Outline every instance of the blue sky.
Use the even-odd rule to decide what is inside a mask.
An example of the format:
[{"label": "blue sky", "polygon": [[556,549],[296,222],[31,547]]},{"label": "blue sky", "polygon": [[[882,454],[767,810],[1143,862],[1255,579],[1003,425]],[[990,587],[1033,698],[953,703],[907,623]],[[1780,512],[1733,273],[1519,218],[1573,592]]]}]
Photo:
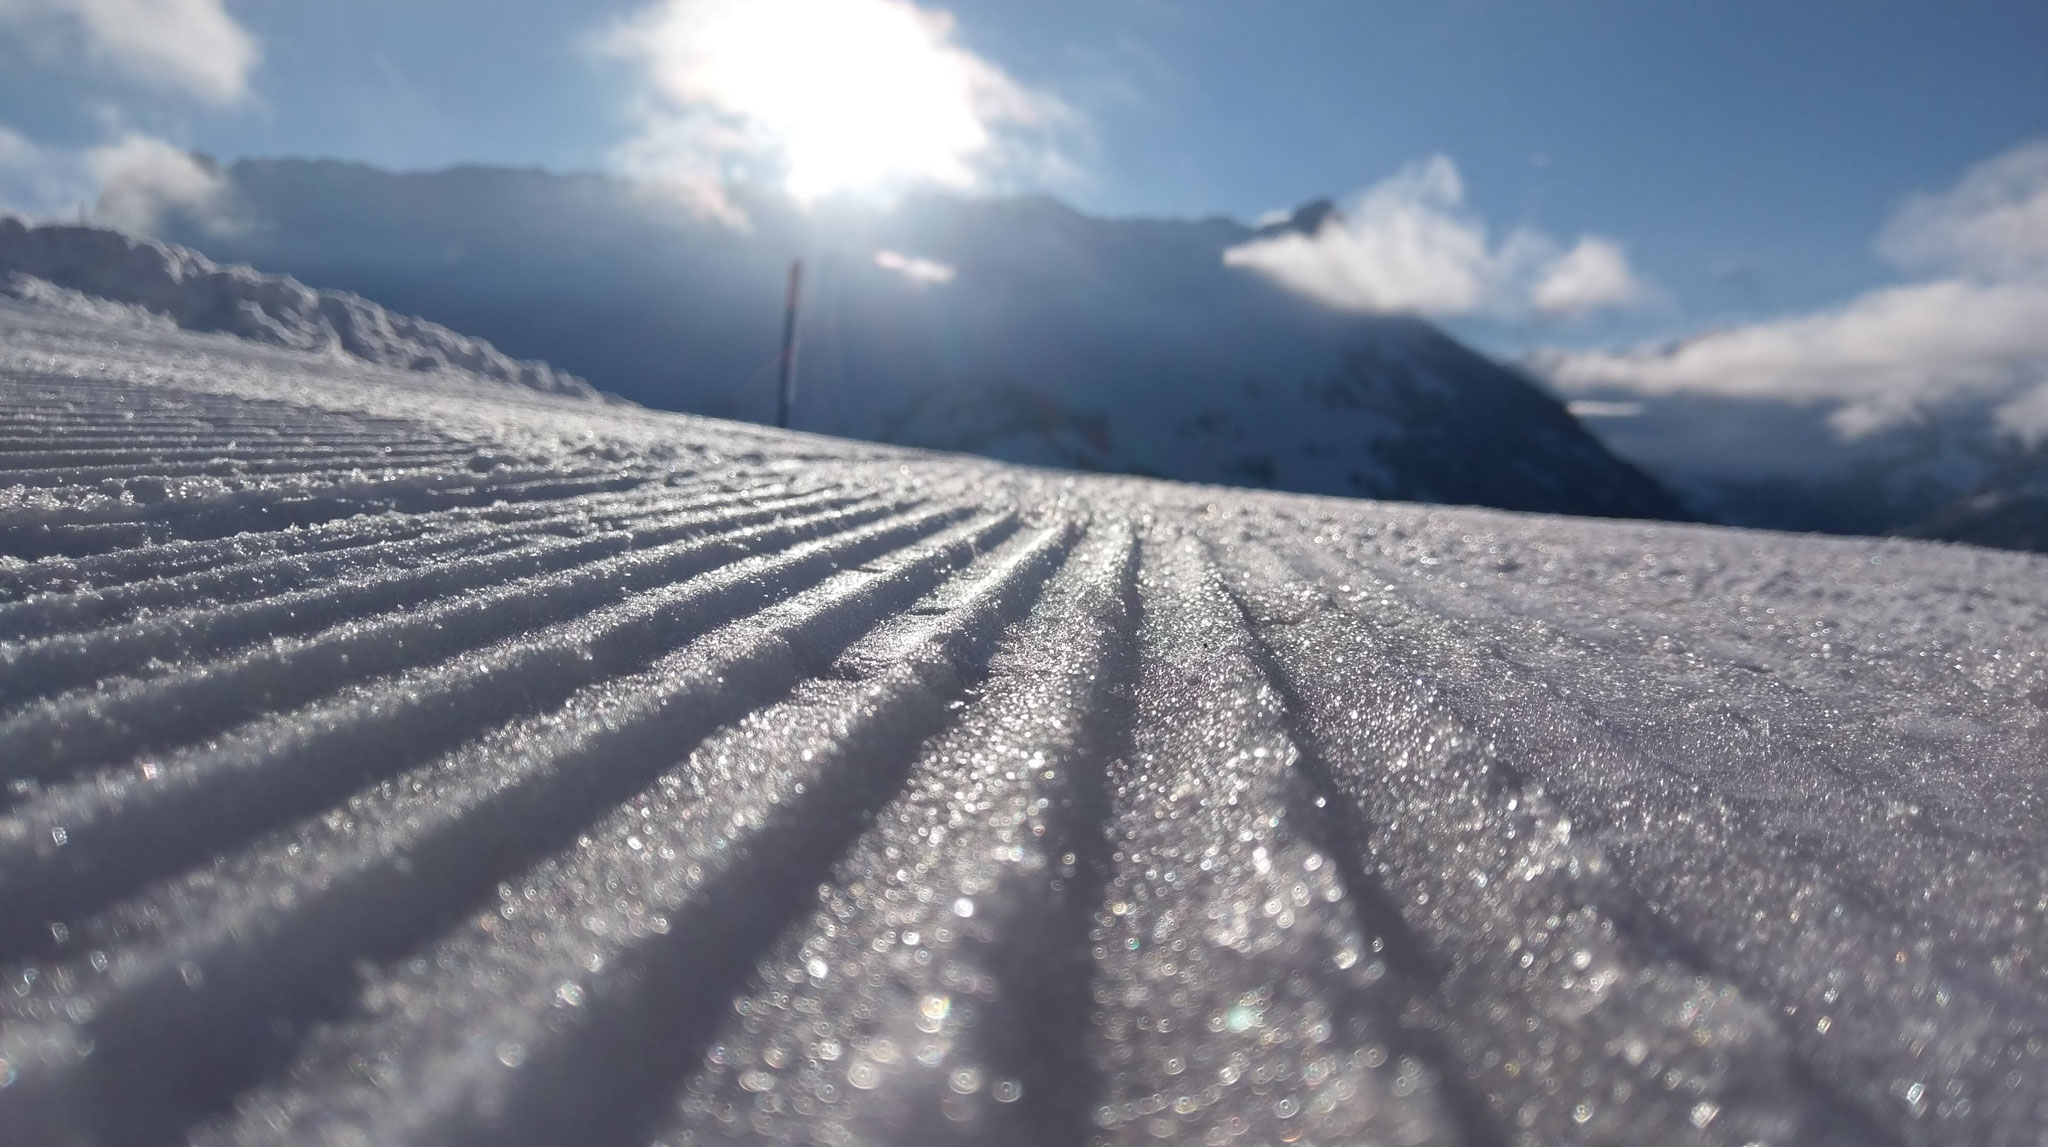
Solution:
[{"label": "blue sky", "polygon": [[[1345,199],[1440,155],[1452,163],[1458,196],[1438,206],[1485,230],[1492,257],[1518,228],[1567,250],[1590,234],[1626,256],[1633,305],[1594,307],[1566,319],[1520,307],[1451,308],[1439,316],[1493,349],[1637,340],[1832,305],[1901,278],[1876,239],[1914,193],[1941,192],[1973,166],[2048,133],[2048,5],[2032,0],[1939,4],[1893,0],[1649,3],[1642,0],[1166,3],[1162,0],[953,0],[947,42],[1059,112],[1056,165],[1022,165],[976,178],[973,190],[1047,190],[1087,210],[1112,214],[1253,216],[1322,195]],[[567,4],[512,0],[0,0],[0,153],[14,151],[13,205],[50,211],[66,195],[91,195],[90,149],[139,135],[229,159],[269,155],[338,156],[408,170],[479,161],[574,170],[622,168],[621,147],[646,129],[647,68],[593,44],[660,5],[652,1]],[[35,163],[61,170],[69,156],[71,178],[28,178]]]}]

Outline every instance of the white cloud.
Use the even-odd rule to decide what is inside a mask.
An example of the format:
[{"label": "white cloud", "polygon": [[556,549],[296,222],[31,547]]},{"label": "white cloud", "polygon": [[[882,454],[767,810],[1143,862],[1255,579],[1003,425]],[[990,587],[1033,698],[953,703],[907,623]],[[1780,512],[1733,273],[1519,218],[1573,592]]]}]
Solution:
[{"label": "white cloud", "polygon": [[258,41],[227,12],[221,0],[0,0],[0,22],[46,27],[67,25],[83,36],[87,52],[133,78],[217,104],[231,104],[246,98],[250,78],[262,55]]},{"label": "white cloud", "polygon": [[220,233],[233,226],[227,212],[230,196],[229,182],[221,172],[162,139],[133,133],[85,152],[84,164],[101,188],[93,213],[95,221],[136,233],[153,234],[168,213],[179,212]]},{"label": "white cloud", "polygon": [[2048,287],[2026,283],[1984,284],[1961,280],[1942,280],[1869,292],[1835,309],[1704,334],[1671,347],[1617,352],[1548,352],[1531,360],[1566,394],[1615,389],[1648,395],[1697,394],[1834,406],[1831,421],[1845,438],[1854,438],[1911,418],[1924,405],[1955,398],[2006,394],[2048,380]]},{"label": "white cloud", "polygon": [[1225,264],[1253,269],[1294,290],[1338,308],[1368,312],[1412,312],[1442,316],[1481,313],[1564,317],[1644,302],[1653,294],[1634,272],[1618,243],[1586,235],[1568,250],[1548,235],[1529,229],[1514,229],[1496,246],[1483,222],[1464,208],[1465,188],[1455,163],[1441,155],[1408,166],[1362,193],[1344,213],[1327,217],[1312,234],[1291,231],[1259,237],[1225,252]]},{"label": "white cloud", "polygon": [[1458,212],[1465,192],[1455,165],[1443,156],[1410,166],[1363,193],[1345,218],[1330,216],[1312,235],[1290,230],[1227,250],[1225,264],[1256,269],[1294,289],[1337,306],[1366,311],[1412,310],[1433,313],[1458,313],[1477,309],[1484,302],[1498,257],[1489,251],[1484,227]]},{"label": "white cloud", "polygon": [[1908,269],[1933,269],[1992,279],[2012,279],[2048,275],[2048,139],[2025,144],[1975,166],[1953,188],[1940,194],[1915,197],[1892,219],[1879,237],[1879,251]]},{"label": "white cloud", "polygon": [[161,138],[132,132],[82,150],[43,146],[0,123],[0,207],[29,217],[60,220],[86,214],[95,223],[142,234],[153,234],[173,212],[217,234],[230,233],[239,225],[231,185],[226,175],[207,162]]},{"label": "white cloud", "polygon": [[1849,441],[1913,420],[1930,407],[1962,399],[1986,402],[1998,427],[2033,441],[2048,435],[2048,141],[2015,148],[1970,170],[1952,190],[1911,200],[1882,231],[1878,248],[1903,266],[1947,270],[1944,277],[1872,290],[1826,310],[1705,333],[1671,346],[1615,351],[1537,353],[1529,362],[1567,394],[1617,391],[1653,395],[1689,394],[1823,406],[1837,435]]},{"label": "white cloud", "polygon": [[1645,411],[1641,402],[1623,402],[1583,399],[1571,401],[1567,405],[1568,411],[1575,417],[1582,419],[1593,418],[1631,418],[1639,416]]},{"label": "white cloud", "polygon": [[682,188],[709,214],[732,216],[720,189],[736,178],[776,179],[801,200],[849,189],[884,189],[922,181],[971,188],[1014,169],[1042,176],[1063,164],[1052,138],[1072,123],[1071,113],[1054,98],[1026,87],[957,42],[951,16],[901,0],[659,0],[604,30],[594,41],[598,52],[634,65],[644,85],[633,109],[634,134],[615,151],[614,160],[631,175],[666,180]]},{"label": "white cloud", "polygon": [[1651,288],[1635,274],[1618,243],[1596,236],[1582,236],[1573,247],[1542,270],[1533,287],[1530,302],[1537,311],[1549,315],[1574,316],[1610,308],[1634,306],[1654,297]]},{"label": "white cloud", "polygon": [[873,261],[877,267],[897,273],[917,283],[935,285],[951,282],[955,278],[956,270],[953,266],[927,258],[907,255],[891,250],[884,249],[876,252]]}]

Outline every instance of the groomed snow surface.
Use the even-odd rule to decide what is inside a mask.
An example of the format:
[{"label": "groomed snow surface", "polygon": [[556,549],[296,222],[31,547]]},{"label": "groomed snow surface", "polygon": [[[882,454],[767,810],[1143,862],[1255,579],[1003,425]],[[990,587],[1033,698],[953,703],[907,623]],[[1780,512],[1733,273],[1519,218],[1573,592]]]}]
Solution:
[{"label": "groomed snow surface", "polygon": [[43,1144],[1719,1144],[2048,1144],[2048,559],[1968,549],[1282,496],[1034,471],[671,416],[167,330],[0,308],[0,1143]]}]

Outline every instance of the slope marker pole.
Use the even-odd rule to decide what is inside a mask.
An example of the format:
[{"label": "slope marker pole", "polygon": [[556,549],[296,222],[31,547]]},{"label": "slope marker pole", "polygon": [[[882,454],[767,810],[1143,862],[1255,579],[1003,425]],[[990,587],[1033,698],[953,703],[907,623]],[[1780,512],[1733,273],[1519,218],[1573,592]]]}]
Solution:
[{"label": "slope marker pole", "polygon": [[785,320],[780,361],[780,378],[777,426],[783,428],[789,428],[794,394],[796,356],[795,337],[801,281],[802,259],[792,260],[788,283]]}]

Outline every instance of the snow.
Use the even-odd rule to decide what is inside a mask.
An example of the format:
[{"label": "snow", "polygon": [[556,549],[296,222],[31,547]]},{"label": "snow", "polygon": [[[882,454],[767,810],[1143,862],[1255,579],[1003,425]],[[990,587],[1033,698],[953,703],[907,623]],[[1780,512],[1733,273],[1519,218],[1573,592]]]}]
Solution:
[{"label": "snow", "polygon": [[513,360],[487,343],[420,319],[395,314],[351,293],[315,290],[286,277],[261,275],[247,267],[221,266],[190,250],[93,227],[37,226],[0,214],[0,285],[8,295],[102,318],[108,309],[134,309],[192,330],[219,331],[278,346],[334,354],[411,370],[454,370],[549,392],[595,397],[589,384],[540,362]]},{"label": "snow", "polygon": [[1963,547],[1301,497],[1040,470],[639,410],[475,376],[249,341],[33,290],[0,305],[0,1140],[9,1144],[904,1143],[2038,1144],[2048,1138],[2048,869],[2048,558]]}]

